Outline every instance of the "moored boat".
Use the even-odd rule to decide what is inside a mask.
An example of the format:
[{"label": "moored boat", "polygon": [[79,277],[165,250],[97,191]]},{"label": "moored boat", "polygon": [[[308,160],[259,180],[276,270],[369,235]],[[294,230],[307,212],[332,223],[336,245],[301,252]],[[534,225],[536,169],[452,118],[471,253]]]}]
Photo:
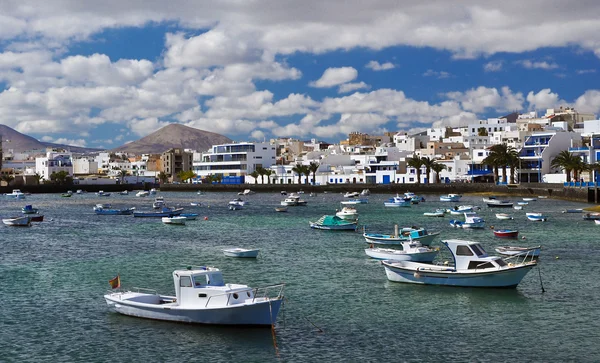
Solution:
[{"label": "moored boat", "polygon": [[133,212],[134,217],[169,217],[178,216],[182,213],[183,209],[184,208],[176,208],[164,207],[160,210],[156,211],[137,211],[137,210]]},{"label": "moored boat", "polygon": [[251,249],[235,248],[232,248],[228,249],[224,249],[223,251],[224,255],[229,257],[246,258],[255,258],[257,257],[259,253],[259,249]]},{"label": "moored boat", "polygon": [[369,196],[371,194],[369,189],[363,189],[360,194],[360,196]]},{"label": "moored boat", "polygon": [[439,248],[431,248],[427,246],[424,246],[418,242],[414,241],[406,241],[402,243],[402,250],[386,248],[369,248],[365,249],[365,253],[372,258],[382,260],[398,260],[413,261],[431,263],[438,254]]},{"label": "moored boat", "polygon": [[141,190],[143,191],[139,191],[136,193],[136,197],[146,197],[150,195],[151,194],[147,191]]},{"label": "moored boat", "polygon": [[424,246],[429,246],[440,233],[441,232],[430,232],[424,228],[406,227],[399,230],[397,224],[394,227],[394,234],[390,235],[364,232],[363,235],[367,243],[383,245],[400,245],[407,241],[417,241]]},{"label": "moored boat", "polygon": [[587,213],[583,215],[583,219],[586,220],[600,220],[600,213]]},{"label": "moored boat", "polygon": [[346,192],[343,196],[346,198],[356,198],[360,196],[360,193],[358,192]]},{"label": "moored boat", "polygon": [[537,201],[537,199],[533,197],[523,197],[522,200],[528,202],[533,201]]},{"label": "moored boat", "polygon": [[153,208],[155,209],[159,209],[166,205],[163,197],[156,197],[153,203]]},{"label": "moored boat", "polygon": [[288,195],[280,204],[283,206],[304,206],[308,203],[304,200],[300,199],[300,196],[292,193],[293,194]]},{"label": "moored boat", "polygon": [[[225,283],[221,272],[216,267],[203,267],[196,268],[190,267],[185,270],[176,270],[172,273],[175,289],[175,296],[168,296],[152,293],[135,291],[115,292],[107,293],[104,297],[110,309],[119,313],[142,318],[204,324],[237,325],[253,325],[271,327],[276,322],[277,316],[284,298],[282,293],[284,284],[275,285],[254,289],[245,285]],[[277,297],[269,297],[270,292],[278,292]]]},{"label": "moored boat", "polygon": [[503,238],[517,238],[519,233],[518,230],[502,229],[495,229],[494,228],[493,233],[496,237]]},{"label": "moored boat", "polygon": [[11,193],[4,194],[6,195],[6,196],[15,198],[20,200],[25,199],[25,194],[19,189],[13,189]]},{"label": "moored boat", "polygon": [[196,220],[199,215],[196,213],[181,213],[180,216],[186,218],[186,220]]},{"label": "moored boat", "polygon": [[500,254],[508,256],[513,256],[530,257],[532,258],[539,257],[541,249],[541,246],[531,247],[504,246],[495,247],[495,251]]},{"label": "moored boat", "polygon": [[397,196],[388,199],[384,204],[385,207],[410,207],[411,205],[411,200],[409,199],[405,199],[405,198],[398,195],[395,195]]},{"label": "moored boat", "polygon": [[505,213],[499,213],[495,214],[496,218],[500,220],[511,220],[514,218],[510,215]]},{"label": "moored boat", "polygon": [[548,219],[549,218],[545,215],[541,213],[526,213],[526,216],[529,220],[534,221],[547,221]]},{"label": "moored boat", "polygon": [[34,215],[30,215],[30,218],[31,222],[42,222],[44,218],[44,215],[36,214]]},{"label": "moored boat", "polygon": [[348,220],[356,220],[358,217],[358,212],[356,208],[348,207],[343,207],[342,209],[336,212],[336,216],[343,219]]},{"label": "moored boat", "polygon": [[324,215],[315,222],[309,222],[310,227],[314,229],[331,230],[356,230],[358,224],[358,220],[351,220],[353,221],[343,219],[334,215]]},{"label": "moored boat", "polygon": [[101,206],[96,206],[93,208],[94,212],[98,215],[130,215],[134,213],[135,209],[135,207],[130,208],[114,209],[110,209],[110,204],[109,207],[105,208]]},{"label": "moored boat", "polygon": [[516,205],[524,206],[529,204],[528,202],[524,201],[520,201],[516,203],[518,204]]},{"label": "moored boat", "polygon": [[162,219],[161,219],[164,224],[177,225],[185,225],[187,218],[184,216],[173,216],[171,217],[162,217]]},{"label": "moored boat", "polygon": [[487,204],[489,208],[490,207],[503,207],[508,208],[513,207],[514,203],[508,200],[503,199],[499,199],[496,197],[492,196],[487,198],[483,198],[483,202]]},{"label": "moored boat", "polygon": [[38,213],[38,208],[33,208],[32,205],[27,205],[22,208],[22,213],[25,214],[34,214]]},{"label": "moored boat", "polygon": [[485,227],[485,220],[477,215],[476,213],[472,212],[464,212],[465,221],[455,220],[450,220],[449,225],[456,228],[471,229],[480,229]]},{"label": "moored boat", "polygon": [[463,287],[515,288],[530,270],[538,264],[535,260],[507,263],[501,257],[489,256],[478,242],[459,240],[446,240],[441,243],[447,247],[453,257],[454,265],[438,265],[407,261],[394,261],[386,260],[382,261],[388,280],[396,282]]},{"label": "moored boat", "polygon": [[344,205],[350,205],[363,204],[367,204],[368,202],[368,198],[356,198],[354,199],[350,199],[346,201],[341,201],[340,203]]},{"label": "moored boat", "polygon": [[31,217],[26,215],[27,216],[21,216],[2,219],[2,221],[5,225],[10,226],[24,227],[32,225],[31,224]]},{"label": "moored boat", "polygon": [[516,205],[518,206],[513,206],[513,209],[518,210],[522,210],[523,208],[523,206],[522,206]]},{"label": "moored boat", "polygon": [[446,212],[444,209],[437,209],[433,212],[424,212],[423,214],[424,216],[433,217],[444,217]]},{"label": "moored boat", "polygon": [[450,214],[455,215],[461,215],[466,212],[472,212],[480,209],[479,207],[470,205],[463,205],[459,206],[456,206],[453,208],[445,210]]},{"label": "moored boat", "polygon": [[439,197],[440,201],[445,202],[459,202],[462,197],[462,195],[458,194],[446,194],[448,195],[443,195]]},{"label": "moored boat", "polygon": [[288,210],[289,209],[285,206],[281,206],[283,207],[276,207],[275,210],[277,212],[287,212]]},{"label": "moored boat", "polygon": [[582,208],[578,208],[576,209],[566,209],[561,212],[563,213],[583,213],[583,209]]},{"label": "moored boat", "polygon": [[[104,190],[100,190],[94,194],[98,195],[96,196],[107,197],[111,195],[111,193],[110,193],[102,191]],[[73,194],[71,193],[65,193],[70,196],[71,195]],[[64,194],[63,196],[65,196]]]}]

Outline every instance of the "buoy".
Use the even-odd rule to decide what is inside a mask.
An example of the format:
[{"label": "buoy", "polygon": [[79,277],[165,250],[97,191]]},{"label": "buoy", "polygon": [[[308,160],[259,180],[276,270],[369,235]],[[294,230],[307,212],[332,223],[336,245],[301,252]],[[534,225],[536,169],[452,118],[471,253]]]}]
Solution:
[{"label": "buoy", "polygon": [[555,259],[559,259],[558,255],[557,257],[556,255]]},{"label": "buoy", "polygon": [[207,221],[208,219],[207,215],[206,217],[205,215],[204,220]]},{"label": "buoy", "polygon": [[526,239],[526,237],[524,236],[520,237],[523,239]]}]

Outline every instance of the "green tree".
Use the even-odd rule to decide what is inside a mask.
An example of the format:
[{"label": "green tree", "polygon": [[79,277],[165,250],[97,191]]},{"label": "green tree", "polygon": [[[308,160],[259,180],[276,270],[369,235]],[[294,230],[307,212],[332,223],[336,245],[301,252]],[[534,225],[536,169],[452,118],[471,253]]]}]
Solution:
[{"label": "green tree", "polygon": [[416,170],[417,184],[420,184],[421,170],[422,165],[423,167],[423,162],[421,158],[416,155],[413,155],[413,156],[407,159],[406,158],[407,166],[417,169]]},{"label": "green tree", "polygon": [[574,171],[578,166],[578,164],[581,159],[577,157],[572,154],[567,150],[563,150],[557,154],[557,156],[552,159],[551,163],[551,167],[561,169],[565,171],[566,175],[566,181],[571,181],[571,171]]},{"label": "green tree", "polygon": [[[489,166],[493,168],[494,184],[498,183],[499,177],[499,167],[501,163],[499,159],[497,154],[491,153],[486,157],[486,158],[482,160],[482,164]],[[474,173],[473,169],[471,172]]]},{"label": "green tree", "polygon": [[264,184],[264,178],[266,170],[264,167],[260,166],[256,166],[255,169],[255,170],[261,178],[261,184]]},{"label": "green tree", "polygon": [[440,184],[440,173],[447,168],[445,164],[443,164],[435,162],[431,167],[431,168],[436,174],[436,183]]},{"label": "green tree", "polygon": [[317,184],[316,183],[316,173],[318,170],[320,166],[320,164],[316,162],[310,162],[310,163],[308,166],[309,172],[312,173],[313,177],[313,185]]},{"label": "green tree", "polygon": [[[511,166],[511,174],[510,179],[511,179],[510,183],[514,185],[514,173],[515,167],[512,167],[512,165],[518,164],[518,160],[519,160],[517,151],[512,147],[507,145],[506,143],[493,145],[490,149],[490,152],[487,158],[483,160],[484,164],[495,166],[495,181],[497,184],[498,178],[498,168],[502,168],[504,182],[506,182],[507,174],[507,167]],[[489,157],[490,164],[488,164],[486,161]]]},{"label": "green tree", "polygon": [[257,184],[258,178],[260,174],[259,173],[257,170],[252,171],[249,175],[253,177],[255,181],[255,184]]},{"label": "green tree", "polygon": [[306,176],[305,183],[305,184],[309,184],[309,180],[311,172],[309,166],[307,165],[302,165],[302,173]]},{"label": "green tree", "polygon": [[484,127],[479,127],[478,130],[478,136],[488,136],[488,132],[486,128]]},{"label": "green tree", "polygon": [[268,182],[268,184],[271,184],[271,180],[270,176],[276,173],[271,169],[266,169],[264,170],[264,174],[267,178]]},{"label": "green tree", "polygon": [[35,176],[34,177],[37,183],[37,185],[40,185],[41,181],[43,178],[43,176],[37,173],[33,175]]},{"label": "green tree", "polygon": [[158,174],[157,178],[158,177],[160,183],[166,183],[168,180],[168,175],[163,171],[162,171]]},{"label": "green tree", "polygon": [[435,160],[428,157],[421,157],[422,165],[425,166],[426,170],[427,183],[431,183],[431,173],[432,167],[436,162]]},{"label": "green tree", "polygon": [[67,171],[59,171],[58,172],[54,172],[50,175],[50,179],[54,184],[63,185],[68,185],[72,184],[72,178]]},{"label": "green tree", "polygon": [[7,183],[7,185],[11,185],[9,184],[14,180],[14,176],[9,174],[4,174],[0,177],[0,181],[1,180]]},{"label": "green tree", "polygon": [[298,184],[301,184],[301,177],[304,172],[303,165],[299,163],[297,163],[291,170],[293,172],[298,175]]}]

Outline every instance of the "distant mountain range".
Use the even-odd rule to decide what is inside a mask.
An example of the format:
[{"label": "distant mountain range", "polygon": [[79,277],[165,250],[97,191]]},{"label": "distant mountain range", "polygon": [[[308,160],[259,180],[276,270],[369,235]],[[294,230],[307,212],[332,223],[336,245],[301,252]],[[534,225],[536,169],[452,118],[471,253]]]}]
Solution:
[{"label": "distant mountain range", "polygon": [[90,148],[45,142],[42,142],[30,136],[21,133],[5,125],[0,124],[0,136],[2,140],[2,147],[5,152],[11,149],[15,152],[20,152],[36,150],[44,150],[49,147],[54,148],[60,148],[79,153],[85,153],[101,151],[100,149]]},{"label": "distant mountain range", "polygon": [[128,143],[110,150],[112,152],[125,152],[138,154],[147,153],[161,153],[171,148],[187,148],[196,150],[200,152],[204,152],[211,148],[212,145],[228,143],[232,142],[232,140],[222,135],[178,124],[170,124],[136,141]]}]

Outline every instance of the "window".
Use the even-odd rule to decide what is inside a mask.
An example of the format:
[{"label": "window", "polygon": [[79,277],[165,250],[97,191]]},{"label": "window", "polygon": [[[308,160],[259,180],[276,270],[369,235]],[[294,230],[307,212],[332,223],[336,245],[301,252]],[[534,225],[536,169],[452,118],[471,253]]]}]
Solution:
[{"label": "window", "polygon": [[478,257],[480,257],[486,254],[485,252],[480,245],[476,244],[475,245],[471,245],[472,250],[475,252]]},{"label": "window", "polygon": [[181,276],[180,279],[180,287],[192,287],[192,283],[191,278],[190,276]]},{"label": "window", "polygon": [[483,152],[478,152],[478,156],[483,156]]},{"label": "window", "polygon": [[468,266],[468,269],[478,269],[493,268],[494,266],[491,262],[479,261],[471,261]]},{"label": "window", "polygon": [[473,254],[469,247],[465,245],[459,245],[458,247],[457,245],[456,255],[459,256],[473,256]]},{"label": "window", "polygon": [[498,259],[494,261],[501,267],[503,267],[507,265],[505,261],[501,259]]},{"label": "window", "polygon": [[263,147],[263,150],[267,150],[267,147]]}]

